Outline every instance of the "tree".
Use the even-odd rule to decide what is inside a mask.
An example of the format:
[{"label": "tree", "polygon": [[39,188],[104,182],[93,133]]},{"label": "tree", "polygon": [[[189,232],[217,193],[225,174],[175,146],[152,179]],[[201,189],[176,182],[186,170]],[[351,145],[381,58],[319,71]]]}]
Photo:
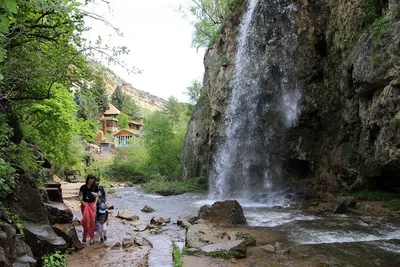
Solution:
[{"label": "tree", "polygon": [[102,77],[96,77],[94,81],[91,89],[94,95],[94,99],[99,109],[104,111],[108,109],[109,103],[108,95],[106,90],[104,80],[103,81]]},{"label": "tree", "polygon": [[211,41],[216,37],[220,30],[220,28],[227,17],[234,9],[238,1],[236,0],[191,0],[189,6],[181,6],[180,9],[188,18],[187,14],[188,12],[193,19],[191,22],[195,29],[192,40],[192,44],[197,47],[208,47]]},{"label": "tree", "polygon": [[173,125],[179,122],[181,118],[181,117],[184,113],[185,108],[184,104],[180,103],[176,97],[170,96],[165,106],[166,110],[166,112],[171,120],[172,125]]},{"label": "tree", "polygon": [[155,112],[146,119],[144,127],[144,142],[148,151],[149,163],[155,171],[162,175],[164,175],[171,179],[175,177],[179,168],[182,144],[175,142],[175,135],[174,133],[168,117],[160,112]]},{"label": "tree", "polygon": [[111,97],[111,103],[118,109],[122,111],[125,97],[125,94],[124,94],[119,86],[118,85],[112,94]]},{"label": "tree", "polygon": [[128,115],[130,119],[136,119],[140,117],[141,116],[140,109],[136,104],[132,97],[128,95],[125,94],[123,99],[123,103],[121,111]]},{"label": "tree", "polygon": [[71,165],[77,164],[76,160],[71,160],[74,155],[69,153],[72,142],[72,138],[78,134],[78,130],[76,118],[76,114],[77,108],[69,91],[61,84],[56,83],[54,92],[51,98],[32,103],[30,100],[20,101],[14,106],[14,111],[19,117],[22,122],[23,132],[27,139],[36,144],[42,151],[46,151],[49,158],[56,161],[60,164]]},{"label": "tree", "polygon": [[81,87],[76,93],[75,91],[74,100],[78,107],[77,117],[86,120],[99,121],[101,115],[99,111],[99,107],[96,102],[94,95],[90,90],[88,86],[87,86],[85,82]]},{"label": "tree", "polygon": [[119,128],[120,128],[124,129],[129,128],[129,119],[128,115],[122,112],[118,115]]},{"label": "tree", "polygon": [[201,94],[202,87],[202,83],[198,80],[192,80],[190,86],[187,87],[186,90],[185,94],[189,96],[189,102],[192,104],[196,104]]}]

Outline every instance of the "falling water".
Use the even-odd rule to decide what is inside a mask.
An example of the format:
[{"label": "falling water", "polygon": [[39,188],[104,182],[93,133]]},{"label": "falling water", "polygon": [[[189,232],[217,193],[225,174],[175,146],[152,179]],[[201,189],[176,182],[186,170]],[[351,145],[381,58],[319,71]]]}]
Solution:
[{"label": "falling water", "polygon": [[[227,107],[224,115],[226,130],[226,135],[219,144],[210,175],[210,199],[224,199],[232,197],[241,198],[248,198],[256,193],[272,192],[273,180],[281,175],[280,166],[274,151],[283,129],[292,125],[296,120],[298,113],[298,101],[300,97],[298,90],[291,90],[293,83],[289,82],[285,68],[281,63],[273,64],[269,61],[267,65],[261,61],[267,61],[263,56],[264,51],[260,51],[260,42],[255,37],[258,29],[254,17],[259,0],[249,0],[249,6],[241,21],[233,78],[230,85],[230,93]],[[296,41],[295,35],[290,33],[287,38],[295,45]],[[264,82],[276,80],[266,87]],[[292,12],[287,5],[283,12]],[[293,27],[288,27],[290,32]],[[260,5],[264,4],[261,0]]]}]

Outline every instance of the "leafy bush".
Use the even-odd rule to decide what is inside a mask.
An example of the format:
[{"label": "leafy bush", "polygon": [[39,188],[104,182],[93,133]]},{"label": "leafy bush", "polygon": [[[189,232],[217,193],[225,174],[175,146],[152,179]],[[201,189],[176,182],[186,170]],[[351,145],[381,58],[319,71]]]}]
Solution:
[{"label": "leafy bush", "polygon": [[374,35],[378,35],[383,29],[385,29],[389,21],[389,19],[385,17],[381,17],[376,19],[375,20],[371,26],[371,30]]},{"label": "leafy bush", "polygon": [[187,192],[203,192],[208,188],[204,185],[203,180],[190,179],[183,181],[170,181],[160,175],[150,177],[150,181],[143,185],[143,189],[147,192],[154,192],[163,194],[163,193],[171,195],[177,194],[181,194]]},{"label": "leafy bush", "polygon": [[389,201],[395,199],[400,198],[400,194],[382,191],[372,190],[363,189],[363,190],[352,192],[349,194],[361,200],[378,201]]},{"label": "leafy bush", "polygon": [[46,255],[42,257],[44,267],[62,267],[66,266],[66,257],[58,251],[54,251],[53,253]]},{"label": "leafy bush", "polygon": [[14,188],[17,183],[17,180],[18,174],[16,174],[16,170],[9,164],[0,159],[0,202],[4,201],[8,196],[10,194],[11,194]]},{"label": "leafy bush", "polygon": [[19,233],[23,233],[24,226],[23,225],[18,215],[14,213],[13,214],[10,210],[3,208],[2,209],[2,214],[4,214],[5,219],[13,223],[15,227],[19,232]]},{"label": "leafy bush", "polygon": [[400,199],[396,199],[389,201],[388,206],[388,208],[394,211],[399,211],[400,209]]}]

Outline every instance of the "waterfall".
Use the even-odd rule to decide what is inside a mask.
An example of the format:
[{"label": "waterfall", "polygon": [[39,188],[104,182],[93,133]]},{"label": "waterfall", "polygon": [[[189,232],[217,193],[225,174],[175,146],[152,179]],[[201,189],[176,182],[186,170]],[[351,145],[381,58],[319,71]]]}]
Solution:
[{"label": "waterfall", "polygon": [[[296,120],[298,113],[298,103],[300,94],[289,75],[285,63],[280,62],[279,55],[281,51],[274,56],[269,55],[266,61],[265,51],[273,48],[263,49],[261,44],[274,42],[274,35],[277,31],[269,34],[271,39],[261,38],[256,38],[261,23],[255,23],[256,8],[262,7],[268,1],[249,0],[248,8],[242,18],[237,43],[237,50],[235,60],[235,68],[230,85],[230,92],[228,98],[228,104],[224,114],[225,135],[218,145],[209,179],[210,187],[209,199],[224,199],[233,197],[240,198],[248,198],[255,194],[273,190],[274,184],[273,180],[278,178],[281,174],[280,165],[277,158],[275,148],[284,129],[291,126]],[[287,26],[283,27],[288,40],[297,44],[292,23]],[[286,8],[280,8],[288,15],[291,11],[286,4]]]}]

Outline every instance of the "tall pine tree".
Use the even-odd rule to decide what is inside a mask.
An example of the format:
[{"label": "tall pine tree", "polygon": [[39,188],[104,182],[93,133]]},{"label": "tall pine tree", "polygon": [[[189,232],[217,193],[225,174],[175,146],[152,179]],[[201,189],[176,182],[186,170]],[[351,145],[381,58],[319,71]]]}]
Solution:
[{"label": "tall pine tree", "polygon": [[125,95],[122,91],[120,87],[118,85],[112,94],[111,97],[111,102],[117,109],[122,110],[123,108],[124,101]]},{"label": "tall pine tree", "polygon": [[108,109],[108,107],[109,101],[108,96],[103,79],[99,77],[96,77],[91,88],[94,95],[94,98],[99,108],[104,111]]}]

